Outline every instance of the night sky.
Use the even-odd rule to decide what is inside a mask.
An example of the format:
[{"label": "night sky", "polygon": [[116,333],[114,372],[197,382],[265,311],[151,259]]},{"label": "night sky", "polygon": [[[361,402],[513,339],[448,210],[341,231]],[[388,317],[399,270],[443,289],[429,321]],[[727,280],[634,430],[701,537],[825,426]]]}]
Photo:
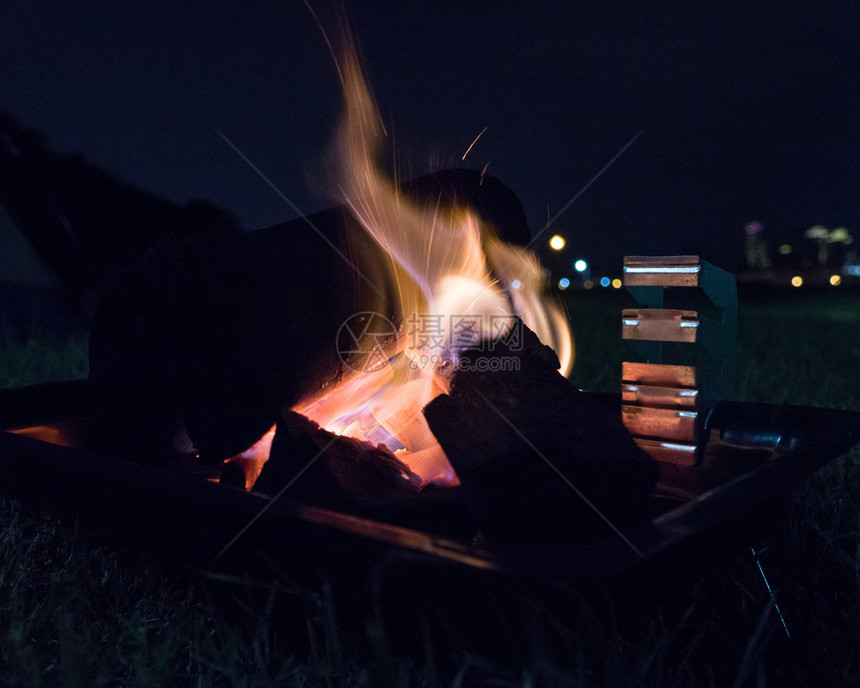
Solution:
[{"label": "night sky", "polygon": [[[389,130],[389,154],[403,177],[451,166],[484,167],[518,192],[534,231],[544,227],[639,131],[642,135],[555,221],[552,230],[568,237],[570,258],[583,256],[612,269],[625,254],[699,252],[725,267],[735,267],[742,254],[744,221],[760,220],[774,245],[815,224],[860,230],[860,2],[689,3],[661,2],[435,2],[355,2],[347,9],[379,107]],[[340,94],[335,69],[319,28],[303,2],[29,2],[6,0],[0,6],[0,105],[23,125],[41,131],[56,151],[80,154],[127,182],[179,202],[203,197],[226,207],[250,230],[292,218],[296,215],[216,134],[220,129],[305,213],[331,206],[311,182],[340,114]],[[486,127],[464,163],[460,157]]]}]

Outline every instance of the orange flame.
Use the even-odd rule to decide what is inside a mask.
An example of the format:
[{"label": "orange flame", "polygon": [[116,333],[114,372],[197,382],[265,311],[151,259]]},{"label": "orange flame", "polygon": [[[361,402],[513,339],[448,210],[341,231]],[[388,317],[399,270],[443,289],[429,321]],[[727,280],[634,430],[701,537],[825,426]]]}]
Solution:
[{"label": "orange flame", "polygon": [[559,354],[565,375],[572,368],[573,346],[566,320],[559,307],[543,298],[543,275],[532,253],[501,242],[469,210],[432,205],[421,206],[400,195],[394,182],[377,167],[384,131],[353,50],[348,47],[338,65],[347,107],[336,138],[333,159],[338,201],[345,204],[363,227],[392,259],[403,321],[392,349],[375,370],[356,372],[323,395],[303,400],[293,408],[328,430],[376,443],[383,442],[426,483],[456,485],[458,478],[423,417],[422,410],[431,399],[448,389],[448,377],[462,350],[505,334],[517,315]]}]

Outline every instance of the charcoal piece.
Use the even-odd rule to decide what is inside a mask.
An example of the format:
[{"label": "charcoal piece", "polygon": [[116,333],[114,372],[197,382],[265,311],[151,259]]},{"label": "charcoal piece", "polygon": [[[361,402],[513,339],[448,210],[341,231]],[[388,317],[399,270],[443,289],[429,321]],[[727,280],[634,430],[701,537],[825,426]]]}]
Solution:
[{"label": "charcoal piece", "polygon": [[401,499],[419,493],[421,480],[384,445],[377,446],[349,437],[339,436],[320,428],[318,424],[293,411],[285,410],[278,424],[269,457],[252,490],[273,496],[289,485],[289,498],[299,502],[338,510],[353,511]]},{"label": "charcoal piece", "polygon": [[[154,246],[145,260],[129,270],[101,297],[90,336],[90,379],[107,406],[115,411],[117,432],[125,437],[128,457],[143,460],[170,458],[176,428],[184,425],[201,459],[215,465],[249,447],[278,420],[280,409],[340,379],[346,369],[337,352],[338,331],[347,319],[361,312],[377,312],[397,325],[403,320],[397,305],[395,282],[386,267],[390,260],[345,209],[336,208],[254,232],[204,237],[200,234],[168,238]],[[487,220],[495,220],[500,237],[518,240],[529,237],[521,204],[510,189],[480,172],[453,169],[404,184],[405,194],[426,203],[465,203]]]},{"label": "charcoal piece", "polygon": [[[439,396],[424,408],[425,417],[464,485],[481,497],[480,529],[493,541],[520,541],[592,537],[598,533],[611,534],[609,526],[595,513],[596,509],[619,528],[627,527],[645,514],[646,502],[657,477],[656,463],[635,444],[618,416],[608,411],[558,373],[558,358],[519,320],[509,334],[487,350],[467,350],[453,376],[449,395]],[[577,490],[591,502],[591,508]]]}]

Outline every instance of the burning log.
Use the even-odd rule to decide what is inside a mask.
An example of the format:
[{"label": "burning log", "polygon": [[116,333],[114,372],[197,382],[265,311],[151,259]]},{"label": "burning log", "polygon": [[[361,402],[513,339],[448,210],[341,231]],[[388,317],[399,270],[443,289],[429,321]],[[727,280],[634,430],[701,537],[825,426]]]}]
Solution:
[{"label": "burning log", "polygon": [[423,412],[464,487],[480,497],[479,518],[481,530],[491,539],[525,541],[578,537],[606,528],[605,520],[622,529],[644,516],[647,499],[657,479],[657,464],[635,444],[619,417],[576,388],[557,372],[559,365],[557,355],[518,320],[504,339],[464,353],[451,381],[450,394],[437,396]]},{"label": "burning log", "polygon": [[495,543],[583,538],[607,528],[604,518],[620,529],[641,521],[657,476],[656,463],[632,441],[620,418],[558,374],[558,357],[519,320],[503,339],[463,353],[451,380],[450,394],[437,396],[423,412],[463,484],[456,488],[428,488],[419,494],[421,480],[386,447],[331,434],[297,413],[286,411],[278,426],[271,454],[253,490],[274,496],[289,485],[289,499],[443,533],[474,536],[479,532]]},{"label": "burning log", "polygon": [[[441,488],[434,485],[422,486],[422,480],[384,444],[377,445],[328,432],[300,414],[285,409],[277,428],[268,458],[251,490],[274,497],[283,493],[291,501],[371,518],[375,520],[469,541],[475,537],[479,524],[476,495],[461,486]],[[244,476],[231,475],[225,470],[220,482],[239,486],[243,484]],[[228,462],[227,469],[235,465]]]},{"label": "burning log", "polygon": [[291,487],[290,498],[303,503],[340,510],[355,510],[418,494],[422,481],[383,444],[377,446],[349,437],[339,436],[320,428],[316,423],[295,412],[286,410],[279,422],[269,457],[253,490],[274,496],[287,485]]},{"label": "burning log", "polygon": [[[353,314],[371,311],[386,317],[395,327],[402,322],[395,278],[388,268],[391,260],[344,208],[336,208],[259,231],[218,239],[170,238],[155,245],[144,262],[124,275],[101,299],[90,338],[90,379],[112,409],[131,448],[144,460],[171,455],[176,448],[175,435],[184,426],[201,457],[215,463],[247,449],[277,421],[281,408],[340,380],[346,369],[336,347],[339,327]],[[472,209],[506,239],[525,244],[529,234],[524,212],[514,192],[493,178],[473,171],[453,170],[422,177],[401,187],[407,197],[436,206],[458,205]]]}]

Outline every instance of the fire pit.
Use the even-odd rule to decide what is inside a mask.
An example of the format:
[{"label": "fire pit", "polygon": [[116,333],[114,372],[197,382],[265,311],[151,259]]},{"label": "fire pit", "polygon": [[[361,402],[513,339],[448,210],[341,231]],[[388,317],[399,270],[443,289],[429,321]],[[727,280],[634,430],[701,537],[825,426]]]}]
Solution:
[{"label": "fire pit", "polygon": [[[669,554],[680,545],[734,524],[790,490],[794,483],[834,459],[860,439],[860,414],[848,411],[719,401],[707,420],[699,466],[673,466],[662,474],[648,500],[648,515],[619,534],[608,529],[586,541],[556,542],[549,548],[521,542],[496,547],[462,534],[462,527],[439,521],[435,529],[421,529],[297,503],[287,492],[278,499],[217,484],[214,471],[178,461],[172,469],[141,465],[124,457],[134,453],[114,431],[109,410],[99,406],[87,381],[2,391],[0,395],[0,477],[6,493],[32,500],[53,511],[85,513],[161,548],[173,546],[198,562],[211,560],[224,550],[226,557],[242,559],[261,552],[269,560],[335,563],[348,557],[378,558],[393,550],[482,569],[524,573],[538,571],[546,575],[588,576],[631,567]],[[619,396],[595,396],[596,401],[620,412]]]}]

